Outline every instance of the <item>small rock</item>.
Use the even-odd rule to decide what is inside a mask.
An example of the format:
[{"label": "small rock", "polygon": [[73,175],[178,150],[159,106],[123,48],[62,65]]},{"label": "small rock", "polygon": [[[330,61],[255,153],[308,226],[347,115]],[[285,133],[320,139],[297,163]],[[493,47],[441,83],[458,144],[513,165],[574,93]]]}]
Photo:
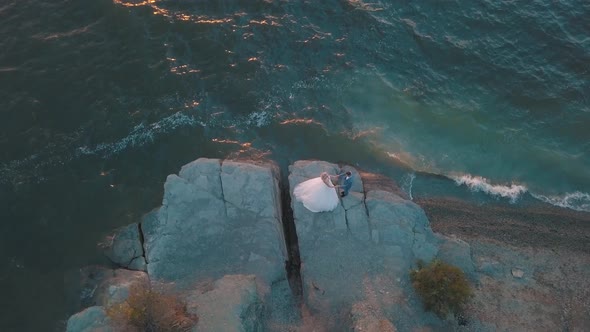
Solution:
[{"label": "small rock", "polygon": [[142,244],[140,238],[139,228],[137,222],[129,225],[122,227],[115,231],[114,235],[110,236],[104,244],[104,253],[111,261],[122,267],[133,270],[146,271],[146,264],[143,252]]},{"label": "small rock", "polygon": [[518,278],[522,278],[524,274],[524,273],[525,272],[520,269],[516,268],[512,268],[511,272],[513,277]]}]

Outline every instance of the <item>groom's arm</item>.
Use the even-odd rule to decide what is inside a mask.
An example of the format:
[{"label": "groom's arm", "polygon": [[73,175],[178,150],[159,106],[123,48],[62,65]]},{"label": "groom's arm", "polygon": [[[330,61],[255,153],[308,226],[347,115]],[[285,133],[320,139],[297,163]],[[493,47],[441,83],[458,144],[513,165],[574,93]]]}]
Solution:
[{"label": "groom's arm", "polygon": [[342,177],[342,174],[338,174],[336,175],[330,175],[330,178],[333,179],[337,180],[340,179],[341,175]]}]

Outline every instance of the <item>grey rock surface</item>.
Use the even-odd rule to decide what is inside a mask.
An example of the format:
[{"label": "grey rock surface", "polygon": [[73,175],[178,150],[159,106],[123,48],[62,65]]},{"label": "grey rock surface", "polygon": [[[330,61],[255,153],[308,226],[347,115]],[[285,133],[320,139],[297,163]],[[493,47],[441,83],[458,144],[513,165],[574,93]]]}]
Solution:
[{"label": "grey rock surface", "polygon": [[459,267],[472,282],[477,282],[478,277],[475,269],[475,265],[472,259],[472,254],[470,244],[453,235],[449,236],[445,236],[440,234],[435,234],[439,242],[439,251],[437,257],[440,260],[449,264]]},{"label": "grey rock surface", "polygon": [[178,176],[173,174],[167,177],[162,206],[145,216],[142,222],[148,271],[151,278],[175,281],[187,279],[218,278],[226,274],[241,273],[254,274],[268,284],[285,277],[284,264],[286,253],[282,227],[278,173],[275,165],[237,162],[202,158],[183,166]]},{"label": "grey rock surface", "polygon": [[[357,176],[350,194],[342,199],[340,204],[333,212],[311,213],[299,202],[292,198],[292,207],[298,236],[302,265],[301,271],[303,282],[305,303],[312,311],[323,315],[329,330],[344,328],[336,322],[330,322],[330,316],[337,316],[343,311],[352,312],[354,304],[364,301],[370,292],[377,293],[375,302],[384,318],[369,318],[358,324],[386,324],[387,319],[397,326],[409,329],[438,324],[436,318],[421,315],[422,307],[410,290],[408,271],[417,259],[431,260],[438,252],[437,241],[421,208],[412,202],[404,199],[392,192],[381,190],[362,191],[362,178]],[[296,185],[310,178],[319,176],[322,171],[334,174],[343,172],[337,165],[321,161],[296,161],[290,168],[289,182],[291,194]],[[359,174],[352,167],[346,166],[355,174]]]},{"label": "grey rock surface", "polygon": [[123,269],[111,269],[99,266],[89,266],[78,270],[74,275],[70,275],[66,280],[67,284],[75,290],[77,301],[71,301],[76,304],[72,309],[79,310],[82,308],[94,306],[106,306],[112,303],[116,303],[126,299],[130,288],[134,285],[149,285],[149,279],[146,272]]},{"label": "grey rock surface", "polygon": [[[169,175],[165,182],[162,206],[145,215],[140,224],[134,224],[118,229],[108,242],[104,253],[115,263],[128,269],[146,270],[148,272],[91,268],[80,283],[84,298],[76,301],[80,305],[99,305],[108,306],[126,299],[132,286],[140,282],[145,283],[150,287],[168,282],[176,288],[194,294],[200,294],[192,304],[200,303],[198,311],[202,318],[199,330],[208,331],[256,331],[262,323],[261,315],[264,311],[263,301],[270,299],[276,285],[284,285],[286,281],[285,261],[287,256],[282,225],[282,214],[279,184],[279,171],[274,163],[225,161],[201,158],[183,166],[178,175]],[[211,290],[199,293],[202,289],[195,286],[218,279]],[[74,327],[84,326],[95,328],[89,321],[85,323],[76,316],[73,320]],[[85,317],[90,313],[96,316],[101,311],[95,308],[79,317]]]},{"label": "grey rock surface", "polygon": [[128,298],[130,289],[135,286],[140,287],[150,287],[150,283],[148,275],[144,272],[140,271],[134,271],[122,269],[112,270],[112,274],[102,282],[97,290],[96,297],[97,295],[97,303],[107,307],[111,305],[125,301]]},{"label": "grey rock surface", "polygon": [[221,180],[229,218],[243,218],[244,213],[250,214],[259,219],[281,220],[282,216],[280,205],[281,200],[278,184],[278,170],[274,169],[272,165],[261,166],[252,164],[229,161],[224,161],[222,165]]},{"label": "grey rock surface", "polygon": [[[127,299],[130,288],[139,283],[155,284],[160,281],[181,285],[190,311],[201,318],[194,331],[336,331],[352,329],[356,331],[542,331],[546,330],[583,331],[590,323],[590,294],[587,286],[590,267],[588,255],[561,250],[537,248],[516,248],[492,241],[471,240],[467,242],[454,235],[433,234],[423,209],[405,197],[390,179],[321,161],[299,161],[290,166],[289,183],[291,192],[298,183],[317,176],[323,171],[334,175],[350,169],[355,180],[350,194],[332,212],[312,213],[292,198],[291,203],[296,225],[302,264],[303,304],[301,311],[288,286],[284,266],[286,255],[282,229],[278,172],[274,164],[199,159],[182,167],[179,174],[167,178],[162,206],[146,215],[140,225],[133,224],[118,230],[105,252],[112,261],[128,269],[87,268],[73,274],[69,280],[80,284],[76,305],[90,308],[70,317],[66,331],[112,331],[104,307]],[[441,320],[432,313],[425,312],[410,283],[409,272],[418,258],[427,262],[435,258],[460,267],[474,284],[474,296],[467,309],[464,325]]]},{"label": "grey rock surface", "polygon": [[204,332],[225,331],[229,332],[248,331],[261,331],[263,322],[262,316],[264,309],[261,290],[257,287],[256,276],[252,275],[227,275],[210,285],[203,285],[193,290],[186,296],[187,308],[188,312],[198,316],[199,320],[193,331]]},{"label": "grey rock surface", "polygon": [[425,261],[429,261],[434,258],[438,250],[436,238],[430,228],[428,220],[423,210],[416,204],[408,200],[402,198],[394,193],[381,190],[374,190],[367,193],[365,202],[369,217],[372,239],[375,244],[389,246],[396,246],[400,247],[409,264],[413,264],[413,260],[420,259]]},{"label": "grey rock surface", "polygon": [[122,267],[135,270],[146,271],[146,264],[139,231],[139,227],[137,223],[134,223],[120,228],[115,231],[113,235],[108,238],[106,242],[105,255],[113,262]]},{"label": "grey rock surface", "polygon": [[70,317],[67,323],[66,332],[113,332],[115,331],[111,325],[110,320],[107,316],[104,307],[100,306],[92,306]]}]

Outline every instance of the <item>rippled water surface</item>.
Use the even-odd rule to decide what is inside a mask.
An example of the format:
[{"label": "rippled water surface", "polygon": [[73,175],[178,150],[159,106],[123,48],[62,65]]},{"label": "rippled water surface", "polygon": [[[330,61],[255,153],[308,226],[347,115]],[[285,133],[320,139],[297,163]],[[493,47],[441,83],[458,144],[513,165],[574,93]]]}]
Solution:
[{"label": "rippled water surface", "polygon": [[[394,177],[409,192],[416,176],[425,178],[411,195],[469,195],[470,191],[518,206],[526,195],[562,207],[590,211],[590,3],[584,0],[515,2],[511,1],[237,1],[6,0],[0,4],[0,255],[0,283],[5,291],[1,300],[0,329],[10,331],[58,329],[74,305],[64,288],[64,280],[81,266],[104,262],[95,245],[113,228],[135,221],[160,202],[164,177],[197,157],[268,157],[284,166],[298,159],[312,158],[346,162]],[[428,185],[428,173],[448,177],[447,186]]]}]

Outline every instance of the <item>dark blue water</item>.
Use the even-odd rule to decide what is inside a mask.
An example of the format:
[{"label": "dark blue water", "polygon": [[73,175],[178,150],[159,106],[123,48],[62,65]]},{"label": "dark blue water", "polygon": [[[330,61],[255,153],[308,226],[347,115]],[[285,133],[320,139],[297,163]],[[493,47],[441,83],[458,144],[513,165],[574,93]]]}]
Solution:
[{"label": "dark blue water", "polygon": [[[3,291],[0,329],[8,331],[56,330],[74,305],[64,290],[64,277],[86,264],[105,263],[95,246],[112,228],[135,221],[160,202],[164,177],[197,157],[269,157],[284,166],[298,159],[311,158],[346,162],[394,177],[412,195],[467,195],[471,192],[518,206],[526,196],[571,209],[590,211],[590,4],[586,1],[399,1],[393,2],[331,1],[85,1],[5,0],[0,5],[0,281]],[[414,185],[413,179],[431,173],[450,178],[445,186]]]}]

